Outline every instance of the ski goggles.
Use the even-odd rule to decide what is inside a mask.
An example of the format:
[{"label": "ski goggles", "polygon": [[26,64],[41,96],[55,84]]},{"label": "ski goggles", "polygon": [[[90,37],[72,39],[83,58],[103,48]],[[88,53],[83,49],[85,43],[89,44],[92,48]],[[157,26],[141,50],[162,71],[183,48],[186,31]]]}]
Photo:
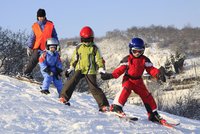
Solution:
[{"label": "ski goggles", "polygon": [[57,48],[57,46],[56,45],[53,45],[49,46],[49,48]]},{"label": "ski goggles", "polygon": [[132,53],[134,54],[138,53],[141,54],[145,51],[143,50],[132,50]]}]

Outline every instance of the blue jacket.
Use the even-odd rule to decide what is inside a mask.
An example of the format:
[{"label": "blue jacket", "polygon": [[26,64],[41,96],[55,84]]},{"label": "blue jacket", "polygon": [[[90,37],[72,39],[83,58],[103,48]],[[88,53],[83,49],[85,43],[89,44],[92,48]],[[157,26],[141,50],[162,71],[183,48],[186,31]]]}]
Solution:
[{"label": "blue jacket", "polygon": [[[29,40],[28,41],[28,46],[29,48],[33,48],[33,47],[35,40],[35,35],[32,29]],[[37,21],[37,22],[39,25],[42,31],[43,31],[45,25],[47,21],[46,19],[45,21],[41,22],[42,21]],[[52,37],[52,38],[56,38],[58,41],[57,33],[55,29],[56,28],[53,28]]]},{"label": "blue jacket", "polygon": [[57,51],[53,53],[51,51],[47,51],[43,52],[39,59],[39,63],[42,73],[46,73],[42,71],[47,67],[49,67],[52,73],[53,72],[54,74],[58,73],[56,71],[56,68],[62,69],[62,64],[61,62],[59,53]]},{"label": "blue jacket", "polygon": [[[58,75],[57,68],[62,69],[62,65],[59,54],[57,51],[53,53],[54,52],[48,51],[44,51],[40,57],[39,60],[40,69],[42,74],[44,78],[43,83],[41,87],[42,87],[42,90],[48,90],[51,83],[53,81],[54,84],[57,89],[58,94],[60,95],[61,91],[63,87],[62,80],[60,79],[58,79]],[[49,75],[48,73],[44,71],[45,68],[49,67],[50,71],[53,72],[53,76]]]}]

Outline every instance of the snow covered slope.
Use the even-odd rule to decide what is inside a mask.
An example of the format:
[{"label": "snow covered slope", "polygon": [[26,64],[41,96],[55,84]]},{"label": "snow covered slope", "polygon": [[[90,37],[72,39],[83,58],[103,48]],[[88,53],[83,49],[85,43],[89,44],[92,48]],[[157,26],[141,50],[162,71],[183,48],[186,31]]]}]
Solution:
[{"label": "snow covered slope", "polygon": [[[181,124],[174,129],[167,128],[147,121],[146,110],[142,107],[127,104],[124,108],[124,111],[129,115],[135,116],[139,117],[139,121],[132,123],[120,120],[112,115],[108,115],[98,112],[98,108],[92,96],[84,93],[74,93],[71,102],[72,107],[66,106],[58,102],[58,96],[55,89],[53,88],[50,89],[51,95],[44,95],[39,92],[39,85],[31,84],[27,82],[23,82],[6,76],[0,75],[0,133],[4,134],[13,133],[22,133],[26,134],[31,133],[42,133],[75,134],[132,134],[139,133],[146,134],[144,133],[167,134],[195,134],[200,133],[200,121],[193,120],[185,118],[172,115],[162,112],[160,112],[162,116],[170,121],[181,122]],[[110,99],[110,104],[112,101]]]}]

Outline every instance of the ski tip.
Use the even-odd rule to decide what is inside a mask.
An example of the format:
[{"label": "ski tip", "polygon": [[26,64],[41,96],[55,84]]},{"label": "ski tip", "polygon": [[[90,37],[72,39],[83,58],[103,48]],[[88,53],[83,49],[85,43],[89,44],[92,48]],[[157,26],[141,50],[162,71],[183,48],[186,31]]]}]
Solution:
[{"label": "ski tip", "polygon": [[130,120],[134,121],[138,121],[139,119],[136,117],[131,117]]},{"label": "ski tip", "polygon": [[164,122],[166,123],[162,123],[160,124],[169,128],[173,128],[181,124],[179,123],[172,123]]},{"label": "ski tip", "polygon": [[119,118],[132,121],[137,121],[140,120],[136,117],[123,116],[118,116]]}]

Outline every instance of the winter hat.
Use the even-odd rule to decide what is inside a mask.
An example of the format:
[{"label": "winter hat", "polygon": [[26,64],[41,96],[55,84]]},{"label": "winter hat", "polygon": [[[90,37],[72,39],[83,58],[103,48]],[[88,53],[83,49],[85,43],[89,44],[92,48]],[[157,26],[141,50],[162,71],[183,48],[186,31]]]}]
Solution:
[{"label": "winter hat", "polygon": [[37,12],[37,17],[45,17],[46,15],[46,13],[44,9],[39,9]]}]

